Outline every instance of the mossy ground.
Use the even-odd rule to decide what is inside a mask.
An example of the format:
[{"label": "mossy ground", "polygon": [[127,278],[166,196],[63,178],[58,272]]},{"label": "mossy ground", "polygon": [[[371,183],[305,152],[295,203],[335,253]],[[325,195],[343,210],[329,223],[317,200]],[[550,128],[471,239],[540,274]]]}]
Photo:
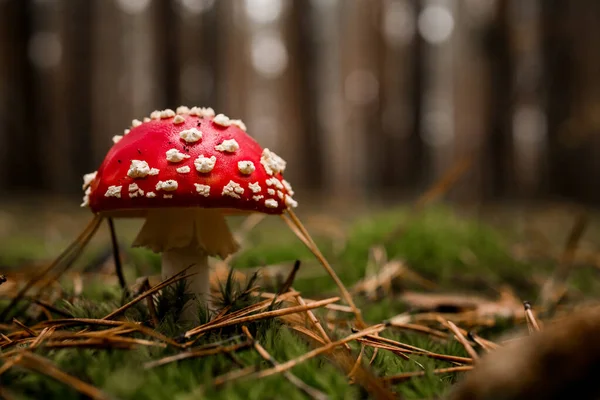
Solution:
[{"label": "mossy ground", "polygon": [[[434,207],[417,214],[403,208],[358,217],[340,223],[341,239],[323,229],[315,229],[315,239],[346,285],[351,286],[365,276],[370,250],[374,245],[383,245],[389,259],[401,258],[411,270],[436,284],[439,291],[466,292],[494,296],[501,285],[509,285],[520,299],[534,300],[540,290],[537,278],[547,276],[555,266],[549,259],[532,262],[516,260],[510,247],[521,238],[515,230],[498,231],[477,219],[461,215],[445,207]],[[222,355],[186,360],[146,370],[142,364],[175,353],[171,348],[139,347],[134,350],[50,350],[38,349],[38,353],[51,359],[62,369],[120,399],[279,399],[303,399],[305,395],[280,375],[258,380],[243,380],[217,388],[210,385],[215,377],[241,365],[270,367],[251,347],[235,353],[234,358]],[[319,271],[311,254],[278,219],[264,221],[248,236],[246,248],[232,261],[236,269],[276,264],[291,265],[296,260],[301,260],[305,269]],[[365,394],[359,386],[349,384],[345,374],[325,357],[318,357],[293,368],[291,372],[308,384],[336,399],[364,398]],[[82,397],[71,388],[38,374],[12,367],[0,377],[0,384],[18,399],[76,399]],[[117,285],[108,285],[99,278],[85,281],[83,295],[72,304],[58,299],[56,306],[78,317],[102,317],[123,303],[122,297]],[[282,362],[306,353],[312,346],[287,326],[277,321],[263,321],[248,325],[255,337],[277,361]],[[56,255],[67,242],[59,238],[57,247],[41,245],[39,239],[27,238],[25,230],[0,242],[0,265],[8,271],[30,261]],[[379,376],[445,367],[449,363],[416,356],[407,361],[387,351],[379,351],[370,369]],[[460,376],[449,374],[416,378],[394,386],[393,390],[407,398],[435,398],[442,395]],[[355,297],[368,323],[377,323],[410,309],[394,294],[375,302]],[[383,336],[439,353],[462,356],[468,356],[462,346],[456,342],[441,343],[421,334],[385,331]],[[300,272],[293,286],[307,298],[320,298],[338,293],[331,279],[322,273],[316,278]],[[159,262],[155,255],[139,249],[127,251],[126,268],[129,283],[138,275],[159,273]],[[597,269],[590,267],[576,269],[571,279],[574,296],[584,297],[598,291]],[[162,321],[158,330],[174,338],[185,329],[174,323],[169,308],[177,297],[171,290],[162,296],[163,305],[158,307]],[[105,233],[100,233],[101,239],[94,241],[75,268],[82,269],[107,250]],[[241,335],[239,327],[213,333],[203,338],[199,345]],[[254,300],[234,295],[242,289],[228,288],[229,302],[239,308]],[[127,311],[126,317],[137,320],[149,317],[145,306],[139,305]],[[118,224],[125,244],[136,227]],[[484,333],[496,336],[512,326],[505,323]],[[408,289],[424,290],[408,280],[397,291]],[[350,331],[330,332],[332,336],[342,337]],[[365,360],[371,357],[373,349],[368,349]],[[66,279],[63,283],[68,289],[70,282]],[[8,303],[2,300],[0,310]],[[340,247],[337,238],[345,243]]]}]

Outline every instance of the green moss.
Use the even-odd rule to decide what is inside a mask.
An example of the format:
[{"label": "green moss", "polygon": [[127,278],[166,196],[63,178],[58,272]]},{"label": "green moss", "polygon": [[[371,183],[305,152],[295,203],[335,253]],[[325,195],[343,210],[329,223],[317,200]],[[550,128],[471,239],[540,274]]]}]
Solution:
[{"label": "green moss", "polygon": [[[481,292],[495,292],[499,285],[509,283],[524,298],[534,298],[537,288],[530,277],[537,273],[546,273],[553,265],[517,263],[511,256],[506,236],[479,221],[462,216],[445,207],[435,207],[414,214],[405,208],[377,213],[350,221],[344,227],[347,237],[346,247],[340,252],[334,252],[330,238],[318,235],[314,238],[348,287],[364,277],[370,249],[376,245],[384,245],[389,258],[403,259],[409,268],[438,284],[441,290],[467,290]],[[177,353],[173,348],[140,347],[130,351],[115,350],[47,349],[42,347],[37,352],[53,361],[62,369],[120,399],[259,399],[271,398],[304,399],[304,395],[280,374],[260,380],[240,380],[217,388],[210,385],[215,377],[244,366],[271,367],[251,347],[236,352],[233,359],[224,355],[185,360],[145,370],[143,364]],[[280,220],[263,221],[248,237],[248,245],[235,258],[234,265],[238,268],[275,264],[291,264],[297,259],[314,263],[314,257]],[[364,398],[362,389],[349,383],[343,372],[322,355],[298,365],[291,371],[303,381],[336,399]],[[254,336],[278,362],[284,362],[307,352],[311,347],[300,335],[278,321],[267,320],[247,324]],[[86,282],[84,295],[72,303],[61,300],[54,305],[78,317],[101,318],[126,301],[117,285],[109,285],[98,279]],[[38,374],[12,367],[3,374],[1,383],[19,398],[45,398],[80,399],[80,395],[69,387]],[[406,360],[388,351],[378,352],[370,369],[380,377],[415,371],[427,371],[450,366],[447,362],[416,356]],[[407,399],[438,398],[457,380],[458,374],[428,375],[394,385],[393,389]],[[161,322],[157,330],[171,337],[178,337],[186,328],[176,323],[183,299],[182,283],[159,294],[156,305]],[[464,349],[455,341],[439,342],[424,335],[386,330],[383,336],[435,352],[466,357]],[[156,274],[160,271],[160,257],[144,249],[126,249],[125,269],[130,283],[136,276]],[[389,296],[377,302],[357,299],[367,322],[376,323],[408,310],[397,297]],[[239,309],[258,301],[246,292],[255,282],[238,283],[224,281],[219,305]],[[29,238],[4,254],[0,261],[14,265],[25,259],[46,258],[53,252]],[[293,286],[307,296],[321,297],[338,292],[332,281],[325,273],[320,279],[298,277]],[[596,270],[583,268],[574,271],[572,277],[574,293],[582,297],[600,291]],[[197,341],[197,347],[232,337],[232,343],[244,341],[239,326],[208,333]],[[148,323],[150,317],[144,301],[126,312],[125,318]],[[495,327],[482,332],[488,338],[512,328],[512,321],[500,321]],[[103,251],[96,243],[89,249],[79,267]],[[348,328],[339,328],[331,335],[341,337],[350,333]],[[374,350],[367,348],[365,360],[371,359]],[[204,321],[209,315],[199,309]],[[317,309],[316,314],[323,318],[325,313]],[[6,300],[1,300],[0,308],[7,305]],[[66,295],[70,289],[65,278]],[[391,235],[396,229],[401,234]],[[355,356],[358,347],[354,342]]]}]

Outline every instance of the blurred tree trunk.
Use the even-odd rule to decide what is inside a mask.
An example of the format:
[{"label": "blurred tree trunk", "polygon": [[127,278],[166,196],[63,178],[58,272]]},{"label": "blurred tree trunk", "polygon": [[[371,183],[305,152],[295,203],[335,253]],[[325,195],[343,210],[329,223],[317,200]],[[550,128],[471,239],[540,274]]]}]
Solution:
[{"label": "blurred tree trunk", "polygon": [[216,102],[216,84],[215,77],[219,66],[218,62],[219,38],[214,35],[219,26],[219,22],[216,5],[200,7],[201,2],[195,7],[182,2],[174,4],[178,23],[176,27],[177,33],[176,44],[171,47],[178,49],[178,54],[174,54],[178,59],[177,63],[179,70],[175,75],[179,78],[177,82],[171,82],[179,86],[179,91],[176,103],[170,106],[174,107],[178,105],[212,107],[218,112]]},{"label": "blurred tree trunk", "polygon": [[[151,34],[155,46],[156,58],[158,67],[154,78],[157,86],[156,90],[158,95],[155,104],[151,109],[158,109],[173,108],[180,98],[180,88],[179,83],[181,44],[180,39],[183,40],[180,35],[179,20],[175,10],[175,2],[171,0],[157,0],[154,11],[154,23],[150,25],[153,31]],[[190,42],[194,43],[200,47],[202,42],[195,38],[185,38]]]},{"label": "blurred tree trunk", "polygon": [[391,190],[402,193],[418,184],[422,178],[421,166],[422,144],[419,133],[420,119],[418,115],[421,103],[422,67],[422,38],[417,33],[415,23],[418,11],[418,0],[387,0],[382,2],[379,22],[382,46],[380,54],[380,114],[378,122],[381,126],[382,136],[375,138],[377,146],[372,153],[381,155],[381,163],[378,169],[371,174],[371,181],[377,183],[377,189],[387,192]]},{"label": "blurred tree trunk", "polygon": [[45,133],[35,128],[36,112],[34,108],[36,93],[33,78],[34,74],[28,55],[28,48],[30,36],[32,29],[30,15],[32,6],[32,2],[28,0],[8,0],[0,3],[0,80],[0,140],[2,144],[0,151],[1,156],[0,180],[9,190],[28,189],[34,188],[41,189],[44,185],[42,171],[43,167],[42,146],[37,145]]},{"label": "blurred tree trunk", "polygon": [[91,140],[92,124],[92,75],[92,32],[93,26],[96,22],[93,15],[93,5],[91,1],[85,1],[76,3],[64,8],[65,17],[62,22],[62,28],[64,48],[64,81],[63,85],[65,109],[61,111],[67,113],[68,147],[69,156],[68,161],[72,171],[66,184],[70,192],[80,193],[83,174],[95,169],[91,163],[92,145]]},{"label": "blurred tree trunk", "polygon": [[490,22],[494,11],[490,2],[483,2],[475,6],[470,3],[458,2],[456,13],[454,73],[454,110],[455,136],[454,157],[456,162],[472,156],[472,168],[457,183],[451,193],[452,200],[470,203],[479,203],[482,199],[487,155],[485,145],[488,132],[488,123],[490,116],[490,111],[487,105],[492,95],[490,91],[490,77],[485,50],[481,37],[483,32]]},{"label": "blurred tree trunk", "polygon": [[545,166],[547,143],[547,120],[543,103],[544,92],[542,81],[544,66],[542,61],[541,38],[541,2],[537,0],[530,0],[526,2],[518,0],[511,0],[509,4],[511,21],[510,28],[510,44],[512,64],[512,106],[511,115],[513,142],[513,147],[512,151],[515,171],[515,189],[517,197],[531,199],[540,194],[543,189],[543,178],[545,174]]},{"label": "blurred tree trunk", "polygon": [[291,41],[296,44],[293,47],[293,55],[298,66],[297,72],[299,85],[297,93],[298,100],[298,112],[302,117],[302,135],[303,139],[298,145],[297,151],[301,154],[300,158],[304,161],[301,167],[304,172],[303,187],[313,192],[322,188],[323,182],[323,125],[320,121],[319,102],[314,96],[318,91],[318,75],[317,46],[320,39],[317,34],[318,30],[318,22],[317,9],[312,3],[292,1],[292,25],[295,32],[291,32]]},{"label": "blurred tree trunk", "polygon": [[123,68],[124,64],[121,49],[124,29],[121,23],[121,11],[113,1],[95,0],[93,14],[98,23],[93,24],[92,67],[90,72],[92,81],[92,124],[91,139],[93,151],[92,164],[96,167],[100,165],[112,143],[111,138],[115,135],[122,135],[125,128],[124,124],[129,114],[129,102],[123,100],[123,90],[121,86],[124,82]]},{"label": "blurred tree trunk", "polygon": [[254,117],[246,112],[246,107],[250,99],[248,95],[250,88],[247,84],[247,76],[250,66],[248,62],[247,48],[249,44],[247,32],[247,22],[244,16],[244,2],[233,0],[221,0],[216,2],[217,14],[219,25],[213,37],[218,43],[219,48],[218,55],[218,67],[215,80],[218,85],[216,91],[218,103],[214,108],[216,112],[221,112],[234,118],[240,118],[245,120],[249,126],[255,126],[255,122],[251,119]]},{"label": "blurred tree trunk", "polygon": [[491,95],[487,104],[489,112],[489,123],[485,148],[488,157],[488,161],[483,169],[484,173],[485,193],[487,199],[498,199],[506,196],[510,193],[514,193],[514,166],[511,122],[512,88],[511,57],[509,43],[510,15],[507,1],[496,1],[497,7],[487,33],[485,36],[488,73],[490,77],[490,89]]},{"label": "blurred tree trunk", "polygon": [[591,1],[575,2],[564,0],[550,0],[543,3],[543,17],[545,33],[544,50],[547,72],[545,81],[547,89],[547,110],[549,121],[549,181],[552,194],[573,199],[597,202],[600,198],[600,191],[594,183],[599,179],[600,125],[600,57],[595,39],[600,37],[600,3]]}]

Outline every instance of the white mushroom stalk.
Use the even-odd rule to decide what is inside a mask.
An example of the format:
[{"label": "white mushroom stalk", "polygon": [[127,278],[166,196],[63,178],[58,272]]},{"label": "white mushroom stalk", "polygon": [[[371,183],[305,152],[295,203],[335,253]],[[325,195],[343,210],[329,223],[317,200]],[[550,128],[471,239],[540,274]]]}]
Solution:
[{"label": "white mushroom stalk", "polygon": [[167,209],[148,210],[145,222],[133,243],[133,247],[144,247],[161,254],[161,275],[163,280],[175,275],[189,267],[186,274],[194,274],[187,279],[187,292],[195,297],[187,303],[181,315],[181,320],[188,322],[198,322],[199,318],[198,305],[206,304],[211,308],[209,256],[217,256],[223,259],[238,250],[238,245],[232,235],[220,210],[195,208],[183,209]]}]

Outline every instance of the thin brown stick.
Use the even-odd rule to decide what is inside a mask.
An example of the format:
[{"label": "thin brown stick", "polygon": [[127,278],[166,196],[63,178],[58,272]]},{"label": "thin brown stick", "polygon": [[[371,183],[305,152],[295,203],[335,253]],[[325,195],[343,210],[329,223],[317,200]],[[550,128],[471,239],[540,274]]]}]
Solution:
[{"label": "thin brown stick", "polygon": [[197,358],[237,351],[238,350],[249,347],[253,344],[251,340],[245,342],[231,345],[229,346],[223,346],[211,349],[194,351],[189,351],[180,353],[176,355],[166,357],[158,360],[145,363],[144,366],[145,369],[149,369],[168,364],[174,362],[186,359],[193,358]]},{"label": "thin brown stick", "polygon": [[125,311],[132,306],[141,301],[145,298],[157,292],[167,286],[194,275],[195,274],[190,274],[184,275],[185,271],[190,267],[187,267],[177,274],[172,276],[158,284],[152,288],[146,291],[140,295],[126,304],[120,307],[106,316],[101,319],[107,320],[111,319]]},{"label": "thin brown stick", "polygon": [[22,323],[17,319],[15,318],[13,318],[13,323],[21,328],[26,331],[29,335],[35,337],[39,335],[34,331]]},{"label": "thin brown stick", "polygon": [[408,330],[427,334],[434,337],[442,339],[447,339],[448,335],[441,331],[422,325],[406,323],[398,323],[391,320],[389,325],[395,328]]},{"label": "thin brown stick", "polygon": [[388,344],[394,346],[400,350],[408,350],[407,353],[422,355],[430,358],[434,358],[447,361],[462,363],[472,363],[472,359],[463,357],[456,356],[452,356],[436,353],[414,346],[383,337],[379,336],[369,335],[364,338],[367,340]]},{"label": "thin brown stick", "polygon": [[566,282],[571,272],[576,253],[581,239],[589,223],[589,216],[586,211],[582,211],[576,218],[565,244],[564,248],[552,277],[547,280],[542,288],[540,296],[540,300],[541,308],[551,313],[558,302],[565,292],[566,288]]},{"label": "thin brown stick", "polygon": [[[295,226],[297,230],[291,229],[300,239],[304,238],[303,242],[309,249],[322,265],[338,287],[344,300],[353,310],[357,325],[360,329],[364,329],[367,326],[362,317],[361,311],[357,307],[354,302],[350,293],[322,253],[304,226],[296,215],[292,210],[288,209],[287,214],[282,214],[282,217],[289,227]],[[285,217],[289,215],[289,219]],[[301,232],[301,236],[297,234]]]},{"label": "thin brown stick", "polygon": [[30,289],[48,273],[58,265],[78,246],[85,241],[86,237],[93,235],[100,225],[102,217],[96,215],[79,236],[51,263],[32,278],[27,283],[17,294],[3,311],[0,315],[0,321],[4,320],[12,309]]},{"label": "thin brown stick", "polygon": [[[309,397],[318,400],[327,400],[329,397],[320,391],[305,383],[290,372],[287,371],[282,374],[286,379]],[[259,355],[274,367],[278,365],[278,363],[259,342],[254,339],[247,327],[245,324],[242,328],[243,333],[251,340],[255,349]]]},{"label": "thin brown stick", "polygon": [[[331,341],[331,340],[324,329],[322,325],[318,319],[311,310],[307,310],[306,313],[308,317],[312,324],[320,334],[323,339],[328,343],[332,342]],[[300,295],[296,295],[296,299],[301,306],[307,306],[307,304],[304,300]]]},{"label": "thin brown stick", "polygon": [[7,360],[0,368],[0,377],[7,371],[11,368],[18,362],[22,359],[22,354],[19,354],[12,358]]},{"label": "thin brown stick", "polygon": [[487,352],[490,352],[498,348],[499,346],[492,342],[487,341],[480,337],[476,334],[473,332],[468,332],[468,338],[474,342]]},{"label": "thin brown stick", "polygon": [[539,325],[533,313],[531,305],[528,301],[526,301],[523,303],[527,321],[530,332],[538,332],[541,330]]},{"label": "thin brown stick", "polygon": [[[288,370],[303,362],[322,354],[327,353],[339,346],[362,337],[378,333],[386,329],[386,325],[380,324],[379,325],[375,325],[336,341],[308,352],[296,358],[280,364],[276,367],[242,376],[238,376],[237,378],[245,377],[251,379],[259,379],[274,375]],[[215,385],[225,383],[232,380],[231,378],[225,379],[221,377],[214,381]]]},{"label": "thin brown stick", "polygon": [[28,369],[48,376],[71,387],[81,393],[93,399],[102,400],[108,400],[110,397],[101,390],[70,375],[57,368],[54,364],[45,358],[31,353],[26,352],[22,354],[22,357],[15,363],[21,366]]},{"label": "thin brown stick", "polygon": [[[237,311],[230,314],[226,314],[225,309],[220,312],[219,315],[212,320],[202,325],[196,327],[188,331],[192,336],[196,331],[203,330],[224,321],[230,320],[244,316],[250,314],[250,313],[259,311],[270,306],[274,301],[273,299],[269,299],[249,306]],[[297,292],[287,292],[277,297],[277,301],[282,301],[291,297],[297,294]]]},{"label": "thin brown stick", "polygon": [[476,362],[479,360],[479,356],[465,337],[462,333],[454,323],[448,320],[446,323],[449,328],[454,334],[457,339],[463,346],[469,355],[470,355],[474,362]]},{"label": "thin brown stick", "polygon": [[[458,159],[453,166],[449,169],[423,193],[418,198],[413,205],[412,210],[414,215],[422,210],[428,205],[432,203],[448,192],[469,169],[472,165],[474,160],[474,154],[470,154]],[[388,233],[385,243],[389,243],[402,235],[405,229],[404,225],[400,225],[389,234]]]},{"label": "thin brown stick", "polygon": [[413,372],[403,373],[382,378],[384,382],[395,384],[412,378],[425,376],[429,373],[437,375],[449,373],[462,372],[473,370],[473,366],[454,366],[456,367],[441,368],[429,371],[419,371]]},{"label": "thin brown stick", "polygon": [[352,380],[356,372],[359,368],[361,364],[363,355],[364,355],[365,345],[361,343],[361,347],[358,355],[350,371],[347,375],[348,379]]},{"label": "thin brown stick", "polygon": [[435,353],[427,351],[423,351],[411,350],[390,344],[383,344],[371,339],[365,338],[359,340],[360,342],[375,348],[375,349],[379,349],[391,351],[405,359],[409,359],[408,354],[421,356],[442,361],[444,361],[456,364],[472,364],[472,359],[464,357]]},{"label": "thin brown stick", "polygon": [[250,322],[262,319],[271,318],[302,312],[312,309],[321,307],[324,305],[334,302],[339,301],[340,297],[335,297],[333,298],[327,299],[316,302],[309,305],[292,307],[276,310],[261,313],[229,320],[201,329],[191,330],[185,333],[185,337],[189,338],[189,337],[214,329],[220,328],[237,324]]},{"label": "thin brown stick", "polygon": [[[352,309],[348,306],[339,304],[330,304],[325,307],[325,308],[329,310],[352,314],[353,313]],[[271,299],[276,296],[276,294],[267,292],[263,292],[261,293],[253,293],[253,295],[256,295],[265,298]],[[316,300],[303,297],[304,301],[309,304],[315,302]]]},{"label": "thin brown stick", "polygon": [[113,219],[109,217],[107,220],[109,227],[113,256],[115,267],[115,271],[118,278],[119,283],[124,293],[128,293],[128,288],[125,279],[122,266],[119,247],[116,232],[113,221]]}]

